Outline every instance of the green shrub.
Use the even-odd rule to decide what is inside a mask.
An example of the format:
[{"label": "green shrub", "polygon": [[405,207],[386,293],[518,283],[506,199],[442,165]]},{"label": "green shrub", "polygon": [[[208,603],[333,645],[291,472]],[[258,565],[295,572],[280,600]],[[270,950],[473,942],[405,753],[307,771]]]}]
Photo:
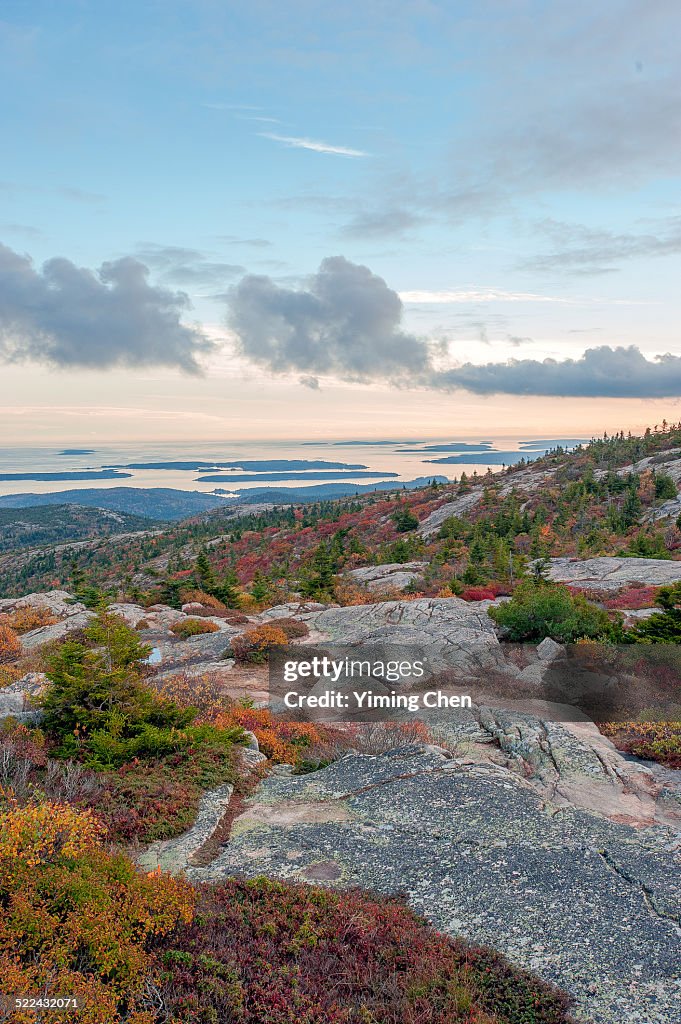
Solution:
[{"label": "green shrub", "polygon": [[187,639],[193,636],[204,634],[219,632],[219,627],[215,622],[200,618],[187,618],[176,623],[171,627],[171,631],[177,636],[183,639]]},{"label": "green shrub", "polygon": [[654,601],[662,610],[639,622],[636,627],[627,633],[628,638],[639,643],[647,643],[678,644],[681,640],[681,582],[660,588]]},{"label": "green shrub", "polygon": [[677,487],[672,477],[666,473],[660,473],[655,475],[655,499],[666,500],[677,497]]},{"label": "green shrub", "polygon": [[489,613],[495,622],[506,629],[510,640],[517,641],[539,642],[548,636],[559,643],[569,643],[582,638],[615,638],[616,630],[606,612],[587,600],[583,595],[573,595],[563,585],[541,581],[527,580],[517,586],[510,601],[489,609]]},{"label": "green shrub", "polygon": [[159,697],[144,686],[140,676],[141,664],[150,650],[120,618],[106,613],[101,613],[86,631],[86,639],[99,646],[91,648],[80,642],[68,640],[49,658],[48,673],[49,683],[39,700],[44,714],[44,729],[55,744],[57,754],[95,763],[115,763],[129,755],[136,756],[151,745],[175,741],[161,737],[164,731],[174,737],[175,732],[188,726],[195,718],[195,710],[183,708]]}]

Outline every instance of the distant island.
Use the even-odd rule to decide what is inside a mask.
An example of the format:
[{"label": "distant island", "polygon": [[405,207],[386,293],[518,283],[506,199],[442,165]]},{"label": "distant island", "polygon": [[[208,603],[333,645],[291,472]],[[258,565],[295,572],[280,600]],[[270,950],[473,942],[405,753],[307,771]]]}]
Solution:
[{"label": "distant island", "polygon": [[232,492],[218,487],[213,493],[236,496],[241,504],[271,503],[282,504],[304,503],[330,499],[350,497],[375,491],[411,490],[429,485],[433,480],[439,483],[447,483],[449,478],[439,475],[418,478],[406,481],[389,480],[369,484],[335,483],[289,488],[285,487],[277,488],[268,487],[237,490]]},{"label": "distant island", "polygon": [[95,480],[106,480],[130,478],[133,474],[112,469],[104,469],[102,470],[82,470],[57,472],[0,473],[0,481],[72,481]]},{"label": "distant island", "polygon": [[65,449],[61,451],[56,453],[59,456],[65,456],[88,455],[95,454],[95,450],[87,449],[82,449],[74,448],[72,449]]},{"label": "distant island", "polygon": [[338,480],[339,476],[356,479],[363,478],[396,478],[399,474],[395,472],[385,471],[358,470],[320,471],[312,470],[311,471],[267,472],[244,474],[216,475],[200,476],[196,478],[196,482],[222,482],[226,481],[238,483],[245,482],[295,480]]},{"label": "distant island", "polygon": [[238,460],[198,459],[191,461],[173,461],[119,464],[104,467],[108,469],[154,470],[165,470],[206,472],[221,470],[237,470],[258,472],[320,469],[335,470],[364,470],[368,468],[365,464],[351,464],[321,460],[280,459],[268,460]]}]

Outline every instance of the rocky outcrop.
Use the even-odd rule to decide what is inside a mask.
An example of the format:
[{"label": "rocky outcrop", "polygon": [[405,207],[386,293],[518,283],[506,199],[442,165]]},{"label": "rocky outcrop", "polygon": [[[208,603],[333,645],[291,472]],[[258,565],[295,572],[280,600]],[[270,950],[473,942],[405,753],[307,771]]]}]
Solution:
[{"label": "rocky outcrop", "polygon": [[310,601],[293,601],[274,606],[264,611],[253,617],[253,622],[265,623],[277,618],[295,617],[299,618],[314,612],[326,610],[327,605],[318,602]]},{"label": "rocky outcrop", "polygon": [[57,617],[64,617],[85,611],[85,605],[76,601],[74,597],[66,591],[57,590],[47,592],[30,594],[20,598],[8,598],[0,600],[0,612],[7,612],[14,609],[30,607],[46,611]]},{"label": "rocky outcrop", "polygon": [[174,839],[160,841],[152,844],[136,857],[137,863],[143,870],[150,871],[161,869],[176,874],[186,869],[191,864],[191,859],[211,837],[222,819],[233,792],[233,786],[228,783],[218,788],[207,792],[202,796],[196,821],[191,829]]},{"label": "rocky outcrop", "polygon": [[662,559],[603,557],[585,559],[551,558],[549,575],[552,580],[586,589],[609,590],[617,590],[631,583],[653,586],[671,584],[681,580],[681,562]]},{"label": "rocky outcrop", "polygon": [[366,605],[332,608],[300,616],[317,635],[338,643],[351,644],[362,642],[388,642],[404,644],[436,644],[442,647],[475,643],[496,646],[499,642],[492,621],[486,613],[491,601],[467,602],[453,596],[452,598],[421,598],[411,601],[392,601]]},{"label": "rocky outcrop", "polygon": [[390,563],[353,569],[345,573],[346,577],[369,590],[380,591],[396,591],[403,590],[422,576],[427,563],[415,561],[404,563]]},{"label": "rocky outcrop", "polygon": [[[391,895],[402,894],[440,930],[494,946],[517,963],[570,991],[577,1001],[576,1019],[593,1024],[672,1024],[678,1020],[681,943],[681,899],[678,887],[679,835],[667,826],[636,827],[579,805],[568,798],[583,778],[616,792],[618,755],[602,763],[597,745],[558,726],[544,730],[541,722],[527,722],[524,736],[521,727],[492,714],[488,723],[466,722],[471,753],[452,755],[439,747],[406,747],[376,757],[351,754],[313,775],[296,777],[282,769],[268,777],[233,822],[230,840],[210,866],[188,870],[193,880],[217,880],[236,874],[251,877],[262,875],[347,887],[357,886]],[[490,744],[479,746],[475,736],[491,738],[488,729],[495,729],[556,762],[553,770],[559,781],[552,794],[547,778],[534,781],[512,769],[513,756]]]},{"label": "rocky outcrop", "polygon": [[41,627],[24,634],[20,638],[24,651],[32,650],[52,641],[66,639],[69,634],[86,628],[95,616],[93,612],[84,610],[68,616],[51,625]]},{"label": "rocky outcrop", "polygon": [[438,532],[445,520],[453,516],[461,516],[476,506],[482,499],[482,488],[475,488],[468,493],[460,495],[452,501],[442,505],[421,522],[418,528],[418,533],[425,538],[431,537]]},{"label": "rocky outcrop", "polygon": [[47,681],[46,674],[39,672],[31,672],[4,688],[0,689],[0,722],[7,717],[12,717],[22,724],[27,725],[39,724],[43,712],[33,706],[33,698],[37,696],[44,687]]}]

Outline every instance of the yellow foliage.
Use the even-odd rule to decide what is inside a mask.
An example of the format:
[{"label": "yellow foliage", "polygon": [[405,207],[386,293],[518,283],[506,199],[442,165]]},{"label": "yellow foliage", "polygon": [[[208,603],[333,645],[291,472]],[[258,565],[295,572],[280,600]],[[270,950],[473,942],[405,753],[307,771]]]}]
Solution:
[{"label": "yellow foliage", "polygon": [[[0,952],[0,973],[4,991],[16,994],[79,997],[80,1006],[68,1018],[82,1024],[118,1024],[122,1021],[149,1024],[154,1020],[142,1006],[143,991],[153,977],[151,941],[172,931],[179,922],[189,922],[193,914],[193,892],[187,883],[163,874],[141,875],[125,855],[108,853],[101,845],[103,829],[92,813],[53,803],[20,807],[12,805],[0,817]],[[35,1011],[16,1011],[11,1018],[19,1024],[35,1024]],[[44,1011],[40,1019],[46,1022],[63,1021],[64,1011]]]}]

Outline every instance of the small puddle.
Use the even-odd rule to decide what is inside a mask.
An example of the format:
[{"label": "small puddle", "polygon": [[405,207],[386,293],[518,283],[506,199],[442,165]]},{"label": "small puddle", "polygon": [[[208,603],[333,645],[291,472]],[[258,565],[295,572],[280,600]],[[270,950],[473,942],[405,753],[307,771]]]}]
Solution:
[{"label": "small puddle", "polygon": [[152,665],[156,665],[161,664],[162,660],[162,656],[160,648],[156,646],[154,646],[149,656],[145,659],[144,664]]}]

